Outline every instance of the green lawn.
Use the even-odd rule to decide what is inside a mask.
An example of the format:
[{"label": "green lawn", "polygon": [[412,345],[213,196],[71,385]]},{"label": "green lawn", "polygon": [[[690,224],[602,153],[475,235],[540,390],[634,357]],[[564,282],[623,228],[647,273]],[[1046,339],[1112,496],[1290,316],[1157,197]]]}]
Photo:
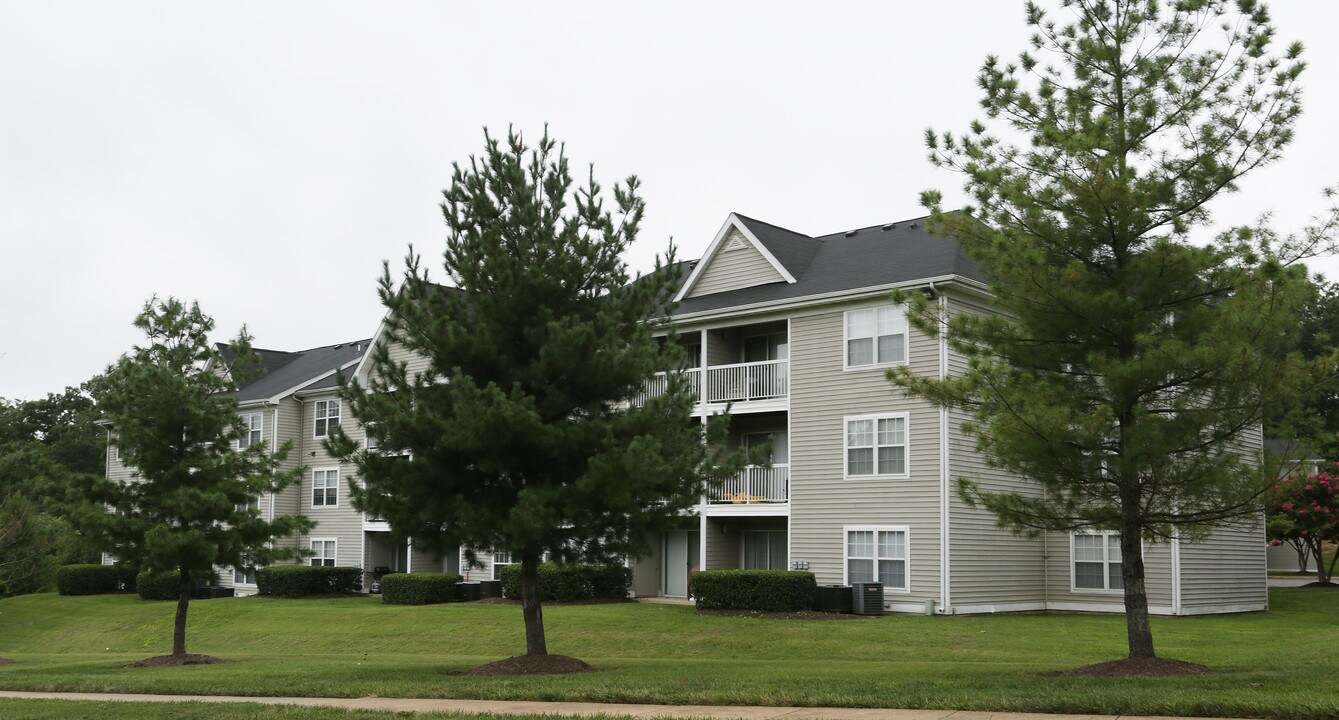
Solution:
[{"label": "green lawn", "polygon": [[[213,704],[204,709],[197,703],[98,702],[51,700],[17,700],[0,698],[0,718],[7,720],[198,720],[204,716],[212,720],[404,720],[406,715],[397,713],[251,704]],[[555,716],[524,716],[464,715],[433,712],[408,716],[418,720],[556,720]]]},{"label": "green lawn", "polygon": [[1339,591],[1279,588],[1272,593],[1273,612],[1232,616],[1153,619],[1159,654],[1209,665],[1220,672],[1211,676],[1175,678],[1067,678],[1054,672],[1124,655],[1124,618],[1098,615],[892,616],[876,619],[820,622],[700,616],[686,606],[635,604],[549,607],[545,612],[551,651],[584,658],[600,671],[584,675],[519,678],[463,678],[458,671],[524,650],[519,607],[478,603],[416,607],[383,606],[373,598],[322,600],[225,599],[192,603],[188,650],[221,656],[227,664],[142,670],[123,667],[132,660],[168,651],[173,606],[122,595],[90,597],[27,596],[0,601],[0,656],[17,662],[0,666],[0,689],[149,692],[195,694],[440,697],[662,703],[873,706],[1087,713],[1339,718],[1335,649],[1339,644]]}]

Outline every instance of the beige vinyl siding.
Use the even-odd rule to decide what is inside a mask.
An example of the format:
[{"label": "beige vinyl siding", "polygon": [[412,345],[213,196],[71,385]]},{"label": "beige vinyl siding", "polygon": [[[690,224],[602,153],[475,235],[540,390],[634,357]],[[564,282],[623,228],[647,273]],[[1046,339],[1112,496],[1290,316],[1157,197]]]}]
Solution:
[{"label": "beige vinyl siding", "polygon": [[[975,438],[963,432],[962,423],[970,418],[970,413],[960,409],[951,409],[947,417],[949,440],[949,481],[947,491],[950,535],[949,542],[949,602],[954,606],[1040,604],[1046,601],[1046,561],[1043,541],[1025,537],[997,526],[996,516],[984,507],[969,507],[957,493],[957,482],[961,478],[974,482],[985,492],[1017,492],[1033,496],[1041,494],[1038,488],[988,464],[986,457],[977,450]],[[963,313],[984,314],[991,310],[978,300],[951,294],[945,294],[949,314]],[[950,347],[947,356],[947,370],[950,375],[963,375],[967,370],[967,357]]]},{"label": "beige vinyl siding", "polygon": [[[286,471],[303,466],[309,439],[303,432],[302,416],[304,408],[299,402],[290,397],[280,400],[276,408],[272,408],[271,420],[276,412],[278,418],[271,423],[278,433],[278,446],[282,446],[287,442],[291,442],[290,449],[280,468]],[[274,516],[299,515],[303,513],[302,494],[302,486],[300,482],[290,486],[274,497]],[[295,536],[281,541],[282,547],[299,547],[299,538]]]},{"label": "beige vinyl siding", "polygon": [[[791,319],[790,352],[791,562],[808,562],[820,585],[843,582],[846,540],[842,526],[859,525],[909,526],[910,594],[889,593],[889,602],[922,602],[939,596],[939,463],[938,412],[923,401],[907,398],[886,381],[883,368],[845,371],[844,310],[874,305],[861,302]],[[846,459],[844,417],[879,413],[908,413],[909,477],[902,479],[843,479]],[[922,374],[938,374],[938,342],[909,330],[908,355],[913,370]]]},{"label": "beige vinyl siding", "polygon": [[491,552],[482,551],[477,553],[475,565],[469,565],[462,555],[461,564],[461,573],[465,580],[472,581],[488,580],[493,578],[492,571],[493,571],[492,554]]},{"label": "beige vinyl siding", "polygon": [[[730,527],[734,518],[708,518],[706,536],[702,539],[706,544],[706,570],[739,569],[741,553],[740,536],[738,529]],[[738,527],[740,523],[732,523]]]},{"label": "beige vinyl siding", "polygon": [[706,352],[708,365],[712,367],[740,363],[739,346],[727,340],[722,329],[707,330],[707,348]]},{"label": "beige vinyl siding", "polygon": [[[337,540],[336,564],[343,566],[361,566],[364,560],[362,513],[352,507],[350,485],[356,474],[356,466],[341,463],[326,452],[321,443],[322,439],[315,437],[315,405],[318,401],[335,399],[336,395],[333,389],[328,392],[315,393],[301,397],[301,422],[295,447],[300,449],[299,457],[304,460],[298,503],[299,511],[316,522],[316,527],[301,538],[299,547],[306,549],[310,547],[310,540],[316,538]],[[339,469],[339,491],[336,507],[312,506],[313,473],[317,470]],[[339,424],[352,439],[359,442],[363,441],[363,430],[343,405]]]},{"label": "beige vinyl siding", "polygon": [[[686,297],[695,297],[770,283],[785,282],[785,278],[776,269],[737,229],[732,229],[720,245],[715,255],[704,260],[707,264],[693,288]],[[737,240],[742,241],[742,247],[731,250],[727,249]]]},{"label": "beige vinyl siding", "polygon": [[[424,372],[430,368],[430,362],[428,357],[411,351],[398,341],[391,340],[387,334],[381,338],[380,342],[390,342],[390,359],[395,362],[405,362],[409,378],[413,378],[415,374]],[[374,369],[369,361],[368,367]]]},{"label": "beige vinyl siding", "polygon": [[[1241,522],[1216,528],[1208,538],[1201,542],[1182,542],[1180,546],[1181,586],[1181,606],[1188,610],[1218,606],[1240,606],[1247,605],[1264,608],[1268,603],[1265,535],[1263,522]],[[1288,548],[1294,564],[1297,556]]]},{"label": "beige vinyl siding", "polygon": [[456,572],[460,568],[458,557],[447,557],[416,547],[411,546],[410,553],[410,572]]}]

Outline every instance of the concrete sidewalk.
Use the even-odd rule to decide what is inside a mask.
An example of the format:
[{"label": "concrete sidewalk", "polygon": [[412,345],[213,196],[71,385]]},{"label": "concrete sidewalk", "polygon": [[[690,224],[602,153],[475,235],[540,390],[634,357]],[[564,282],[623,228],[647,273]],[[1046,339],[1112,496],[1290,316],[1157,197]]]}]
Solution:
[{"label": "concrete sidewalk", "polygon": [[1175,720],[1167,718],[1146,716],[1080,715],[941,710],[738,706],[661,705],[438,699],[377,698],[373,697],[346,698],[209,696],[101,693],[65,693],[0,691],[0,698],[140,702],[250,703],[400,712],[488,713],[499,715],[600,716],[627,716],[643,718],[706,718],[722,720],[769,720],[783,718],[790,720],[1114,720]]}]

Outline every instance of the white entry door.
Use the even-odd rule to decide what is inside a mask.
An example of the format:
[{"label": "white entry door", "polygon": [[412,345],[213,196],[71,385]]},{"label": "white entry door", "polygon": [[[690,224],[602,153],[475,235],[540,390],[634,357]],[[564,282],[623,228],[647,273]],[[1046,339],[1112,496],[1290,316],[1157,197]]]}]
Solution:
[{"label": "white entry door", "polygon": [[687,531],[670,531],[665,534],[664,559],[665,575],[664,596],[688,598],[688,586],[691,573],[698,569],[700,558],[700,532],[695,530]]}]

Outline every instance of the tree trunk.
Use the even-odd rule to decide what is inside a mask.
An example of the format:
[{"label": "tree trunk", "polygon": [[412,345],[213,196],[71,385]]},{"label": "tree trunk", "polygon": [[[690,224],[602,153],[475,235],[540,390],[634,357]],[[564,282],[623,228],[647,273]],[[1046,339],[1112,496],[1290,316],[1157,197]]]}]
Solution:
[{"label": "tree trunk", "polygon": [[1141,538],[1142,534],[1137,523],[1125,522],[1121,534],[1122,574],[1129,654],[1129,658],[1155,658],[1154,644],[1150,625]]},{"label": "tree trunk", "polygon": [[1310,548],[1307,544],[1300,542],[1292,542],[1298,556],[1298,564],[1300,572],[1305,573],[1309,571],[1310,553]]},{"label": "tree trunk", "polygon": [[179,576],[179,596],[176,613],[173,641],[173,655],[186,655],[186,646],[185,642],[187,614],[191,591],[190,578],[188,571],[182,570]]},{"label": "tree trunk", "polygon": [[525,553],[521,559],[521,591],[527,650],[527,655],[547,655],[538,572],[540,559],[538,554]]}]

